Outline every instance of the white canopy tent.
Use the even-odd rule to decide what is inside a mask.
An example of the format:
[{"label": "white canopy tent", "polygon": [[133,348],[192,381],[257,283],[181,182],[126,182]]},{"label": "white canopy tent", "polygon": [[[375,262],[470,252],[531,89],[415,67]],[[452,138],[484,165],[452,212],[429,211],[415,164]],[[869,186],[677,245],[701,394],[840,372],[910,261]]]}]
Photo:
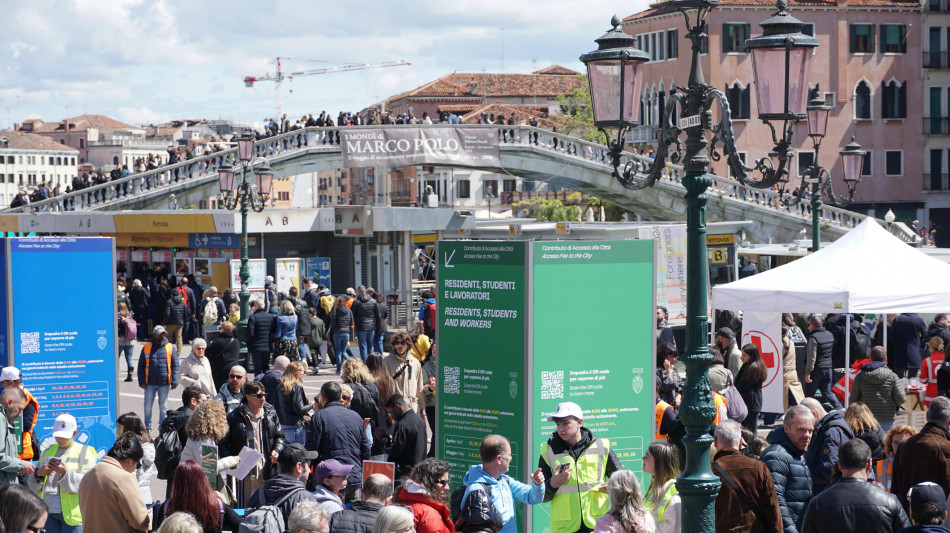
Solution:
[{"label": "white canopy tent", "polygon": [[838,240],[817,252],[782,266],[712,289],[712,307],[716,309],[774,312],[829,313],[889,313],[912,312],[934,313],[945,312],[950,298],[950,265],[921,252],[893,236],[871,218],[867,219]]}]

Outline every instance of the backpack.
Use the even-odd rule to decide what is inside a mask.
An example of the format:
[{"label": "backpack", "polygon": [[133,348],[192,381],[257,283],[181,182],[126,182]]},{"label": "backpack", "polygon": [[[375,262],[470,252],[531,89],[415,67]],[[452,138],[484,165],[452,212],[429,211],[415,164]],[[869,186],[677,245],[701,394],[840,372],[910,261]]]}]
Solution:
[{"label": "backpack", "polygon": [[156,467],[158,479],[165,480],[171,480],[181,459],[183,447],[178,431],[173,426],[169,426],[165,432],[161,433],[158,439],[155,443],[155,458],[154,463]]},{"label": "backpack", "polygon": [[870,356],[871,344],[872,346],[870,335],[866,327],[858,323],[852,323],[850,344],[851,357],[855,360],[866,359]]},{"label": "backpack", "polygon": [[734,385],[731,374],[731,372],[729,378],[726,388],[719,392],[726,400],[727,416],[729,419],[740,423],[748,416],[748,409],[741,395]]},{"label": "backpack", "polygon": [[118,334],[120,339],[128,341],[136,339],[137,333],[137,324],[135,320],[131,317],[120,317],[118,325]]},{"label": "backpack", "polygon": [[425,307],[424,322],[426,329],[434,331],[436,328],[437,312],[436,303],[425,303]]},{"label": "backpack", "polygon": [[203,324],[206,326],[215,325],[218,321],[218,314],[216,302],[217,302],[217,298],[210,298],[205,305],[202,315]]},{"label": "backpack", "polygon": [[[479,483],[471,489],[468,498],[479,497],[487,498],[487,505],[489,509],[489,517],[490,523],[483,523],[480,519],[478,523],[472,523],[470,513],[464,512],[464,497],[467,486],[463,485],[455,489],[452,493],[450,499],[450,514],[451,518],[455,524],[456,531],[463,531],[467,528],[471,527],[475,527],[481,530],[497,532],[504,526],[504,521],[494,504],[492,500],[492,486]],[[477,517],[483,519],[486,517]],[[487,490],[483,489],[484,486]]]},{"label": "backpack", "polygon": [[237,533],[284,533],[285,529],[285,524],[283,516],[279,506],[296,493],[305,489],[299,488],[286,494],[272,504],[265,505],[258,507],[249,513],[245,514],[244,518]]},{"label": "backpack", "polygon": [[359,401],[360,409],[357,413],[364,419],[368,418],[372,421],[375,420],[379,412],[377,404],[370,391],[361,384],[353,382],[349,384],[353,390],[354,398],[359,395]]}]

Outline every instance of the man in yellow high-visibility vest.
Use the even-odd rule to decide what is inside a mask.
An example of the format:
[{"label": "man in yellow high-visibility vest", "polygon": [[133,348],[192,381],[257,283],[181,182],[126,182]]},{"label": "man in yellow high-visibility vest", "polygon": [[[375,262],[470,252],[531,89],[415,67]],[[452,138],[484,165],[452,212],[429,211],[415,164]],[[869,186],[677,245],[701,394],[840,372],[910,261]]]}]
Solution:
[{"label": "man in yellow high-visibility vest", "polygon": [[610,509],[604,481],[615,471],[623,468],[611,449],[609,440],[596,438],[591,431],[582,426],[583,414],[580,406],[572,402],[562,402],[548,420],[556,423],[556,430],[542,447],[538,466],[546,479],[544,501],[551,501],[550,526],[551,533],[585,533],[593,530],[596,520]]}]

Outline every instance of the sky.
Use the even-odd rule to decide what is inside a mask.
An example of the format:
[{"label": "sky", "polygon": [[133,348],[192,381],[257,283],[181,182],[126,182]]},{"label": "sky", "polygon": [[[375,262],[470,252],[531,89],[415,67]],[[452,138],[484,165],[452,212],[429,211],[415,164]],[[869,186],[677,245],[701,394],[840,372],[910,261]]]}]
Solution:
[{"label": "sky", "polygon": [[624,17],[647,8],[648,0],[621,2],[601,0],[459,0],[349,0],[330,2],[323,0],[36,0],[5,3],[0,27],[0,130],[34,117],[51,123],[84,113],[106,115],[134,125],[155,124],[182,117],[257,122],[276,113],[275,82],[259,82],[249,89],[243,85],[244,76],[274,74],[279,56],[286,72],[338,67],[345,63],[378,63],[403,59],[412,65],[319,75],[298,76],[282,84],[283,110],[292,118],[308,113],[355,111],[453,72],[528,73],[555,64],[581,71],[580,55],[597,47],[593,41],[609,29],[613,13]]}]

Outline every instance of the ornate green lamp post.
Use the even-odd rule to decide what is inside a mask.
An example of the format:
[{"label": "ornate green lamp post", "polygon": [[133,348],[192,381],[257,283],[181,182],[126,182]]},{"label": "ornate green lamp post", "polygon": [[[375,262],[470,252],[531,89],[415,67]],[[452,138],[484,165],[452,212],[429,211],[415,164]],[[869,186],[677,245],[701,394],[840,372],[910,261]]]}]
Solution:
[{"label": "ornate green lamp post", "polygon": [[[707,369],[712,359],[708,351],[709,321],[707,316],[706,191],[712,182],[708,170],[711,160],[719,160],[725,155],[732,174],[744,185],[762,189],[774,186],[787,171],[793,126],[804,118],[808,68],[818,40],[800,32],[802,23],[785,13],[781,3],[778,12],[762,24],[766,35],[746,42],[753,51],[760,117],[772,130],[775,158],[763,157],[751,168],[744,166],[735,148],[728,101],[723,93],[705,83],[699,57],[708,39],[705,16],[720,3],[716,0],[675,0],[662,4],[684,14],[693,51],[687,87],[676,87],[667,104],[654,160],[646,162],[623,156],[624,138],[629,129],[637,125],[643,62],[649,58],[633,46],[633,38],[619,30],[617,16],[612,20],[613,28],[597,40],[599,49],[580,57],[588,67],[594,122],[607,138],[615,177],[626,189],[637,190],[654,185],[668,162],[684,164],[687,211],[687,316],[686,345],[683,357],[688,372],[679,417],[685,426],[686,465],[676,484],[683,501],[683,532],[714,532],[714,504],[721,482],[710,470],[709,450],[712,440],[708,429],[715,416]],[[720,122],[713,124],[713,106],[718,103]],[[758,180],[748,176],[753,170],[762,176]],[[685,151],[679,137],[686,132]],[[716,147],[721,141],[724,155]]]},{"label": "ornate green lamp post", "polygon": [[[272,187],[273,173],[266,160],[262,158],[254,159],[254,138],[245,134],[237,139],[239,162],[240,182],[235,190],[235,168],[227,163],[219,167],[219,183],[221,194],[221,205],[232,211],[240,203],[241,219],[241,265],[239,273],[241,281],[240,302],[240,319],[238,323],[238,336],[241,347],[241,355],[245,367],[250,372],[250,359],[247,347],[246,333],[249,314],[249,305],[250,293],[248,289],[248,283],[250,276],[248,264],[249,260],[247,230],[247,219],[248,207],[257,212],[263,211]],[[248,179],[251,174],[255,177],[253,183]]]}]

